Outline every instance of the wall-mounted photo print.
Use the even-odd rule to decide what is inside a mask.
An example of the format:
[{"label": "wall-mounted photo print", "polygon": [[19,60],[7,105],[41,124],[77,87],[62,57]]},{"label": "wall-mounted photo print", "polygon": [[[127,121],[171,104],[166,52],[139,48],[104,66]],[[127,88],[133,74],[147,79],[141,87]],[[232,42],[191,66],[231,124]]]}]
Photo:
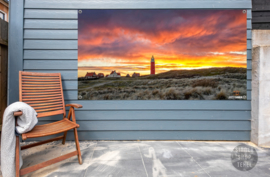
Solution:
[{"label": "wall-mounted photo print", "polygon": [[192,10],[78,10],[78,99],[87,100],[245,100],[247,96],[247,62],[246,51],[247,45],[246,26],[246,10]]}]

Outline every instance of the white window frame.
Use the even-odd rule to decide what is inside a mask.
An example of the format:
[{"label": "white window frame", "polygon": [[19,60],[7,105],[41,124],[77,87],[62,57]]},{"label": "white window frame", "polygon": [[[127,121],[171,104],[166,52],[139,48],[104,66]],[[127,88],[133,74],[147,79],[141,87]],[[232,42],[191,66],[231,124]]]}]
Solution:
[{"label": "white window frame", "polygon": [[0,12],[4,14],[5,18],[4,16],[5,19],[2,20],[7,21],[7,13],[1,10],[0,11]]}]

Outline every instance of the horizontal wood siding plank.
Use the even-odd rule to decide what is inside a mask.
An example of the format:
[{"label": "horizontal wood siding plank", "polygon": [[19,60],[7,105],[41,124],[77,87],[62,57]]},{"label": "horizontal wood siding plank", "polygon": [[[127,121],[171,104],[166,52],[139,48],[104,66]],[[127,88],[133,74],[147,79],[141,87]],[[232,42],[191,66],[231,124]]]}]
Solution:
[{"label": "horizontal wood siding plank", "polygon": [[268,17],[270,16],[270,10],[266,11],[258,11],[260,12],[254,11],[252,13],[252,19],[253,17],[252,21],[252,23],[255,18]]},{"label": "horizontal wood siding plank", "polygon": [[51,10],[33,9],[25,9],[24,14],[24,18],[29,18],[36,19],[43,18],[60,19],[77,19],[78,17],[78,11],[76,10]]},{"label": "horizontal wood siding plank", "polygon": [[262,23],[264,24],[257,23],[259,24],[253,23],[252,26],[253,29],[264,29],[269,30],[270,28],[270,23]]},{"label": "horizontal wood siding plank", "polygon": [[[63,63],[60,64],[62,65],[65,65],[66,62],[65,60],[73,60],[77,60],[78,56],[78,50],[24,50],[24,59],[36,59],[34,60],[42,59],[40,60],[47,59],[66,59],[63,61],[58,61]],[[77,69],[77,65],[76,68],[73,69]],[[49,61],[44,61],[47,62]]]},{"label": "horizontal wood siding plank", "polygon": [[76,81],[71,81],[66,80],[62,81],[63,90],[77,90],[78,86],[78,82]]},{"label": "horizontal wood siding plank", "polygon": [[[270,10],[266,10],[264,11],[253,11],[252,14],[252,28],[255,29],[270,29]],[[253,10],[256,9],[256,6],[255,6]]]},{"label": "horizontal wood siding plank", "polygon": [[270,4],[268,0],[253,0],[252,3],[253,8],[252,11],[269,11],[270,9]]},{"label": "horizontal wood siding plank", "polygon": [[[134,120],[142,120],[140,121],[151,120],[153,121],[158,120],[229,120],[233,121],[240,120],[251,120],[251,111],[195,111],[197,110],[189,111],[184,110],[168,111],[164,111],[160,110],[154,111],[117,111],[82,111],[78,108],[75,112],[77,121],[83,120],[88,121],[100,120],[106,121],[106,120],[110,121],[127,120],[127,121]],[[45,117],[39,120],[44,121],[42,120],[47,120],[54,121],[63,119],[62,115],[56,115],[58,116]],[[76,103],[76,101],[73,102]],[[67,113],[68,115],[68,110]]]},{"label": "horizontal wood siding plank", "polygon": [[24,28],[43,29],[77,29],[78,27],[78,21],[76,20],[50,20],[46,19],[42,20],[38,19],[25,19],[24,22]]},{"label": "horizontal wood siding plank", "polygon": [[24,49],[76,49],[74,50],[78,49],[78,40],[24,40]]},{"label": "horizontal wood siding plank", "polygon": [[48,70],[44,69],[46,70],[42,69],[24,69],[24,71],[36,72],[47,73],[61,73],[62,80],[76,80],[77,83],[77,77],[78,73],[76,68],[76,70],[50,70],[46,69]]},{"label": "horizontal wood siding plank", "polygon": [[24,32],[24,39],[78,39],[78,30],[39,30],[25,29]]},{"label": "horizontal wood siding plank", "polygon": [[[250,139],[250,131],[101,131],[81,132],[79,130],[79,139],[82,140],[220,140],[249,141]],[[74,139],[73,132],[69,132],[67,138],[68,140],[72,140]]]},{"label": "horizontal wood siding plank", "polygon": [[[251,101],[242,100],[223,100],[225,101],[219,100],[171,100],[173,101],[165,100],[161,100],[157,101],[153,100],[113,100],[109,101],[101,100],[103,101],[96,100],[98,101],[90,100],[76,100],[70,101],[66,100],[66,104],[75,102],[84,106],[79,110],[101,110],[99,111],[107,110],[191,110],[189,111],[196,110],[213,110],[211,111],[220,110],[232,110],[241,111],[239,110],[247,111],[251,111]],[[77,92],[73,91],[65,91],[68,92]]]},{"label": "horizontal wood siding plank", "polygon": [[76,90],[70,90],[62,92],[64,93],[64,97],[65,101],[72,100],[76,100],[76,102],[78,97],[77,94],[78,96],[78,91]]},{"label": "horizontal wood siding plank", "polygon": [[[161,121],[157,120],[153,121],[140,121],[142,120],[134,121],[111,121],[105,120],[107,121],[76,121],[80,126],[77,130],[84,131],[89,131],[87,130],[96,131],[133,131],[131,130],[138,131],[156,131],[154,130],[164,131],[168,130],[172,131],[187,130],[191,131],[212,130],[216,130],[220,131],[224,130],[226,131],[230,130],[243,131],[247,131],[251,129],[250,121],[243,120],[243,121],[214,121],[207,120],[209,121],[189,120],[180,120],[176,121],[174,120],[168,121],[170,120]],[[52,121],[39,121],[38,125],[49,123]]]},{"label": "horizontal wood siding plank", "polygon": [[[78,136],[81,141],[86,140],[221,140],[242,141],[250,141],[250,131],[78,131]],[[46,139],[55,137],[60,135],[53,135],[55,136],[45,137],[35,138],[27,140],[28,141],[44,140]],[[67,135],[67,140],[71,140],[74,141],[74,133],[70,130]]]},{"label": "horizontal wood siding plank", "polygon": [[98,9],[102,8],[107,9],[135,9],[140,8],[140,9],[163,8],[214,8],[212,9],[221,8],[223,9],[228,8],[232,9],[237,8],[251,8],[252,6],[250,0],[232,0],[228,1],[214,0],[188,0],[190,1],[182,0],[172,0],[168,1],[160,0],[153,0],[149,1],[145,0],[138,0],[134,1],[128,0],[124,1],[120,0],[111,1],[105,0],[66,0],[60,0],[62,1],[56,0],[25,0],[25,8],[44,8],[57,9],[61,8],[66,9]]},{"label": "horizontal wood siding plank", "polygon": [[257,18],[253,18],[252,23],[269,23],[270,21],[270,17],[255,17]]},{"label": "horizontal wood siding plank", "polygon": [[[77,22],[79,21],[75,20],[40,20],[30,19],[26,19],[24,23],[24,28],[28,28],[43,29],[77,29],[78,24]],[[247,29],[251,29],[251,20],[247,20]]]},{"label": "horizontal wood siding plank", "polygon": [[41,69],[77,69],[77,65],[78,61],[76,60],[43,60],[24,60],[24,69],[36,69],[34,70]]}]

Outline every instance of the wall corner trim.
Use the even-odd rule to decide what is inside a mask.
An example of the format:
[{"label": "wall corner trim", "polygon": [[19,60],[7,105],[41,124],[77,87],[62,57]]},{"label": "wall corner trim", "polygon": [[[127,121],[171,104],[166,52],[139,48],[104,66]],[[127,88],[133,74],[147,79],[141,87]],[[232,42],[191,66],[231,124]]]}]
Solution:
[{"label": "wall corner trim", "polygon": [[8,61],[8,105],[14,102],[19,100],[19,71],[24,69],[23,68],[23,29],[24,19],[23,21],[24,13],[24,0],[14,0],[10,1],[10,8],[9,35],[9,40]]}]

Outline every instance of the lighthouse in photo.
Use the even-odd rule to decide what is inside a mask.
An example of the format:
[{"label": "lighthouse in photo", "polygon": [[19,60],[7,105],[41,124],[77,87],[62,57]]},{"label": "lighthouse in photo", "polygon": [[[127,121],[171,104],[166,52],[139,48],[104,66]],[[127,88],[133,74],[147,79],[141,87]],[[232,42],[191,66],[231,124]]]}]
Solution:
[{"label": "lighthouse in photo", "polygon": [[155,60],[153,56],[152,55],[151,62],[151,69],[150,73],[151,75],[155,75]]}]

